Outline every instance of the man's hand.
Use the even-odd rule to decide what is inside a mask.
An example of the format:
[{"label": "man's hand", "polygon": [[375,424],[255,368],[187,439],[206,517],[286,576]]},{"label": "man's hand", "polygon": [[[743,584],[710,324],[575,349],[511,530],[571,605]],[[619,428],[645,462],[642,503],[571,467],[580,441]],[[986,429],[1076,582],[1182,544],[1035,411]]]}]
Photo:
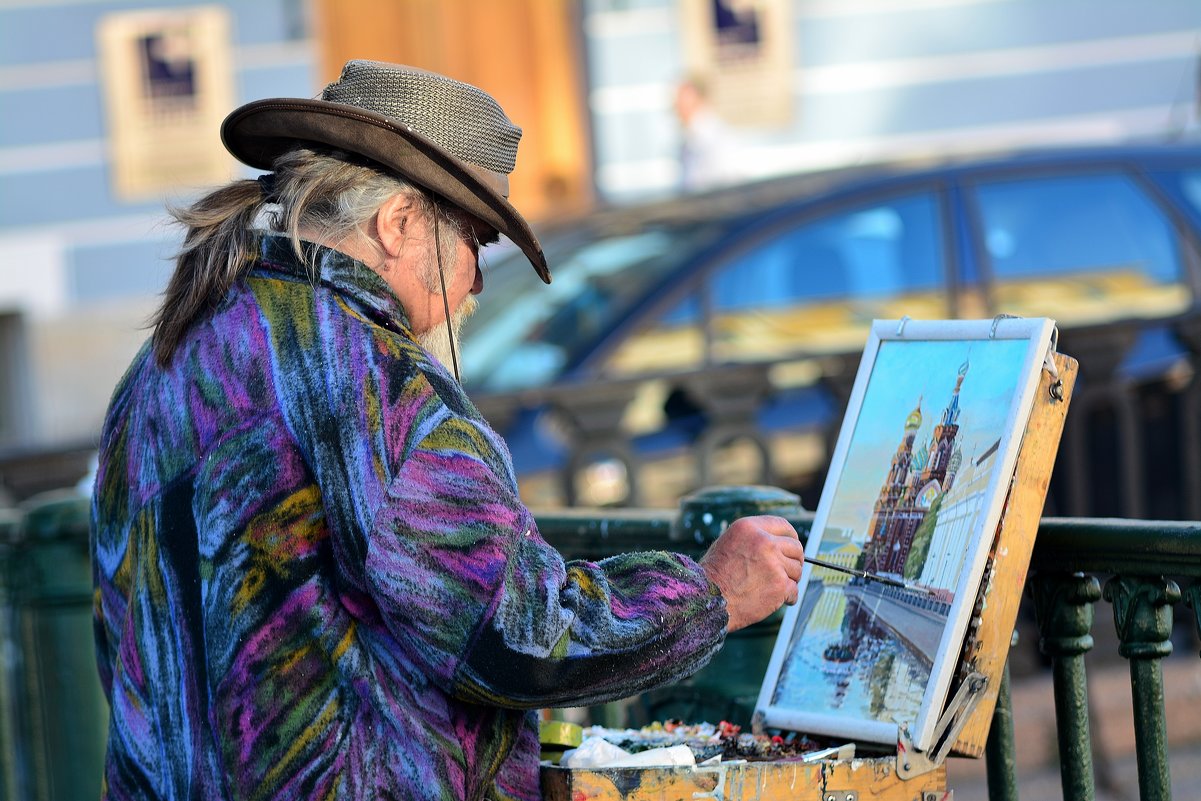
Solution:
[{"label": "man's hand", "polygon": [[709,579],[719,588],[726,601],[729,619],[728,631],[732,632],[763,619],[784,604],[795,604],[798,599],[798,583],[803,567],[803,548],[793,527],[783,518],[772,516],[757,516],[738,519],[728,527],[710,547],[700,562]]}]

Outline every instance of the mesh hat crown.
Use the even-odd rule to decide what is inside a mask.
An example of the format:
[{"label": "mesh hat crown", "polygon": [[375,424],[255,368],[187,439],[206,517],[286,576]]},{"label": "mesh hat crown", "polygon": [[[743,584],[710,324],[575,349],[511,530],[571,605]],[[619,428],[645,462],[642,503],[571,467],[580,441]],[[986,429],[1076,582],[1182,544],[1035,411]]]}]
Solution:
[{"label": "mesh hat crown", "polygon": [[508,174],[513,170],[521,133],[491,96],[471,85],[414,67],[362,60],[348,61],[338,80],[326,86],[319,99],[280,98],[255,101],[233,111],[222,124],[222,140],[229,151],[244,164],[269,171],[277,157],[290,150],[313,143],[335,147],[371,159],[481,219],[505,235],[521,248],[541,278],[549,284],[550,275],[542,249],[526,220],[508,201]]}]

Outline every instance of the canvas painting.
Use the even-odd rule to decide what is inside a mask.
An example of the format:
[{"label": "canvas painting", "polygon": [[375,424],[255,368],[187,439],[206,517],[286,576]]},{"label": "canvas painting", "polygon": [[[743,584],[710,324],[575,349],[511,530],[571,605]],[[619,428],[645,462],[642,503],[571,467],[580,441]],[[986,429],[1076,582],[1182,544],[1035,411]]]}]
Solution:
[{"label": "canvas painting", "polygon": [[995,321],[877,321],[869,338],[806,549],[808,555],[889,578],[893,584],[858,578],[828,568],[805,565],[799,602],[785,616],[757,706],[768,726],[869,742],[896,743],[899,726],[905,726],[916,747],[927,748],[953,675],[1044,360],[1051,346],[1054,324],[1049,319]]}]

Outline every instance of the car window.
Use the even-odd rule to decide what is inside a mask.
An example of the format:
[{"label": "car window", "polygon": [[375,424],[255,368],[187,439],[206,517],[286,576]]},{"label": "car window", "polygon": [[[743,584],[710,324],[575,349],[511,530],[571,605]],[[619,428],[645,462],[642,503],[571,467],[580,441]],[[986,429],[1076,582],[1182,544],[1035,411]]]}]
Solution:
[{"label": "car window", "polygon": [[1187,170],[1182,172],[1180,177],[1182,192],[1197,213],[1201,215],[1201,170]]},{"label": "car window", "polygon": [[[938,201],[931,192],[864,204],[809,220],[773,234],[715,270],[705,284],[712,311],[712,358],[718,362],[770,359],[798,352],[848,351],[862,346],[870,321],[877,317],[945,317],[944,262]],[[650,361],[662,367],[667,354],[674,354],[675,366],[684,367],[701,356],[702,340],[696,326],[702,305],[695,293],[649,324],[610,360],[614,373],[643,367]]]},{"label": "car window", "polygon": [[462,338],[462,361],[465,379],[470,388],[501,391],[533,387],[553,380],[587,353],[599,339],[611,332],[632,306],[639,303],[711,233],[697,226],[682,223],[625,234],[573,234],[570,240],[557,241],[549,239],[543,243],[554,277],[550,286],[541,284],[520,252],[510,253],[485,270],[485,290],[478,313],[468,323]]},{"label": "car window", "polygon": [[975,193],[983,228],[983,245],[991,267],[995,313],[1053,317],[1062,323],[1084,323],[1128,316],[1159,315],[1180,310],[1188,304],[1188,291],[1182,280],[1178,238],[1171,222],[1153,200],[1127,175],[1112,173],[1001,180],[976,186]]}]

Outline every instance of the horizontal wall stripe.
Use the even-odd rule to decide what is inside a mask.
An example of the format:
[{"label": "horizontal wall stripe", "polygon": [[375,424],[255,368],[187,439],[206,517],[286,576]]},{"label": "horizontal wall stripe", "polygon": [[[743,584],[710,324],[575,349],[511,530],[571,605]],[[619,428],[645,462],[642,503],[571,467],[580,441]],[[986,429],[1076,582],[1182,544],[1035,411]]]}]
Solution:
[{"label": "horizontal wall stripe", "polygon": [[[932,57],[801,68],[793,72],[798,94],[839,93],[882,88],[895,88],[920,84],[957,82],[990,77],[1057,72],[1095,67],[1177,59],[1186,61],[1183,67],[1193,66],[1200,57],[1201,28],[1193,30],[1134,37],[1124,37],[1049,46],[993,50]],[[674,83],[656,81],[624,85],[600,85],[590,93],[590,106],[596,115],[669,109]]]},{"label": "horizontal wall stripe", "polygon": [[1170,61],[1128,64],[1040,74],[1036,77],[1017,75],[997,76],[962,82],[914,85],[902,88],[868,90],[854,93],[799,95],[795,127],[777,137],[804,140],[898,134],[970,126],[1005,125],[1017,120],[1055,119],[1080,115],[1119,113],[1132,108],[1163,107],[1162,127],[1167,130],[1183,63]]},{"label": "horizontal wall stripe", "polygon": [[180,237],[170,225],[171,220],[160,207],[158,211],[60,221],[34,225],[0,227],[0,238],[58,238],[75,247],[101,246],[146,241],[178,241]]},{"label": "horizontal wall stripe", "polygon": [[81,85],[92,85],[98,81],[98,65],[94,58],[81,59],[14,65],[0,66],[0,91],[23,91]]},{"label": "horizontal wall stripe", "polygon": [[747,153],[748,173],[760,177],[781,172],[801,171],[858,163],[867,163],[896,158],[929,158],[1022,148],[1066,146],[1153,139],[1170,139],[1162,126],[1169,110],[1161,105],[1099,113],[1020,120],[1005,123],[914,131],[890,136],[834,139],[749,148]]},{"label": "horizontal wall stripe", "polygon": [[884,14],[855,20],[831,19],[798,22],[794,29],[796,65],[811,67],[944,56],[1001,50],[1071,45],[1075,43],[1196,30],[1201,26],[1201,5],[1193,0],[1158,0],[1133,6],[1126,0],[1092,0],[1086,4],[1075,0],[1055,0],[1051,2],[1016,0],[1012,3],[907,15]]},{"label": "horizontal wall stripe", "polygon": [[[843,137],[747,147],[742,157],[747,179],[898,159],[925,159],[1020,148],[1113,142],[1152,137],[1166,138],[1161,125],[1169,110],[1161,105],[1112,112],[1015,121],[1011,123],[924,130],[886,136]],[[633,197],[673,190],[679,167],[671,158],[651,157],[643,160],[607,164],[598,169],[598,184],[604,195]]]},{"label": "horizontal wall stripe", "polygon": [[[82,85],[92,86],[98,83],[99,67],[97,59],[76,59],[76,60],[0,66],[0,92],[11,91],[22,91]],[[311,40],[267,43],[234,47],[234,71],[273,69],[295,66],[308,66],[315,60],[315,43]]]},{"label": "horizontal wall stripe", "polygon": [[965,53],[945,56],[807,68],[795,74],[804,94],[848,92],[932,83],[965,81],[988,77],[1037,74],[1106,66],[1178,59],[1193,60],[1197,58],[1201,29],[1197,30],[1069,43],[1056,45]]},{"label": "horizontal wall stripe", "polygon": [[105,122],[102,96],[95,85],[71,85],[25,91],[0,92],[0,147],[40,145],[103,138],[105,134]]},{"label": "horizontal wall stripe", "polygon": [[99,139],[91,139],[39,145],[32,145],[0,148],[0,175],[43,172],[76,169],[82,167],[94,167],[106,161],[106,143]]}]

